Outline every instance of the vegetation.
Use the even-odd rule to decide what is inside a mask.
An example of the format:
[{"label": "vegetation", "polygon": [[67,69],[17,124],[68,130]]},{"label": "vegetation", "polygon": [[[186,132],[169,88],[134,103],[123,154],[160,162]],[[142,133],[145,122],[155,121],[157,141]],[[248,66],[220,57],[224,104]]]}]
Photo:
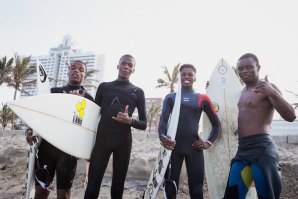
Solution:
[{"label": "vegetation", "polygon": [[22,85],[28,83],[26,81],[29,75],[30,75],[36,72],[35,71],[32,66],[30,69],[29,66],[29,65],[31,58],[30,56],[26,57],[22,57],[17,54],[15,54],[15,65],[12,69],[12,72],[9,79],[7,83],[9,87],[13,87],[15,89],[14,96],[14,100],[16,99],[17,93],[18,91],[22,92]]},{"label": "vegetation", "polygon": [[[6,83],[8,87],[13,87],[15,91],[14,94],[14,100],[16,99],[17,93],[18,91],[22,92],[23,90],[22,88],[24,84],[29,83],[31,82],[26,82],[27,79],[29,75],[33,74],[36,71],[32,68],[33,67],[29,68],[29,65],[31,58],[30,56],[26,57],[27,56],[23,57],[20,56],[16,53],[13,58],[9,58],[8,62],[6,56],[1,59],[0,62],[0,75],[1,80],[0,85],[4,83]],[[2,121],[2,126],[7,124],[7,119],[6,114],[9,109],[5,104],[3,107],[1,118],[3,116],[5,120],[2,118],[1,123]],[[11,111],[11,123],[14,124],[14,115]]]},{"label": "vegetation", "polygon": [[10,75],[12,70],[13,58],[10,58],[7,62],[7,58],[6,56],[1,59],[0,60],[0,86],[4,83],[8,83],[10,79],[9,76]]},{"label": "vegetation", "polygon": [[171,74],[166,66],[163,66],[163,73],[164,73],[166,77],[165,79],[161,79],[161,78],[157,80],[158,86],[157,84],[156,88],[161,88],[163,87],[170,88],[170,91],[171,93],[175,91],[175,84],[177,84],[178,80],[179,70],[180,64],[177,64],[174,68],[172,73]]},{"label": "vegetation", "polygon": [[148,112],[147,113],[147,118],[149,130],[149,132],[151,132],[151,128],[153,123],[156,125],[155,121],[156,122],[157,120],[156,119],[159,115],[161,109],[162,108],[154,103],[153,102]]},{"label": "vegetation", "polygon": [[2,103],[2,109],[0,111],[0,122],[3,129],[5,129],[5,127],[9,124],[7,123],[12,123],[13,119],[13,112],[9,109],[7,105],[3,105]]}]

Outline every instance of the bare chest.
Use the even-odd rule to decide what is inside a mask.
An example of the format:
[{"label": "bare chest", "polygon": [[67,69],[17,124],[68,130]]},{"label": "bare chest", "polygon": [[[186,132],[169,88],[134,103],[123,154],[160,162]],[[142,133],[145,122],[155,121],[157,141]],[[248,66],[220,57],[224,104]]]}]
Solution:
[{"label": "bare chest", "polygon": [[264,95],[260,93],[256,93],[251,90],[252,89],[246,89],[248,90],[244,91],[239,100],[238,105],[239,109],[243,108],[254,109],[255,109],[259,107],[264,105],[264,103],[266,103]]}]

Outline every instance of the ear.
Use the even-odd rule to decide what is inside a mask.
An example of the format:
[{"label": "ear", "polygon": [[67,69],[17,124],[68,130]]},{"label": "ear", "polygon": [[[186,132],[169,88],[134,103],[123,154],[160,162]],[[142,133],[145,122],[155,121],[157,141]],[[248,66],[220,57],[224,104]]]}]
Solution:
[{"label": "ear", "polygon": [[196,82],[196,77],[195,77],[193,82]]},{"label": "ear", "polygon": [[119,69],[119,65],[117,65],[117,69]]},{"label": "ear", "polygon": [[260,71],[261,66],[260,65],[256,66],[258,67],[258,71]]},{"label": "ear", "polygon": [[135,67],[133,67],[132,72],[133,74],[135,70]]}]

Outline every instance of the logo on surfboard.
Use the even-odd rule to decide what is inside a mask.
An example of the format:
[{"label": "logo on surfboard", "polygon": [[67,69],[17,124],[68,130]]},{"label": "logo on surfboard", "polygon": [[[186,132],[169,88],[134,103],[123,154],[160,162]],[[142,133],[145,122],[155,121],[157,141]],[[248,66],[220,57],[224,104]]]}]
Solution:
[{"label": "logo on surfboard", "polygon": [[225,65],[221,65],[218,69],[219,73],[224,74],[227,72],[227,67]]},{"label": "logo on surfboard", "polygon": [[41,66],[43,65],[39,65],[40,80],[43,84],[46,80],[47,79],[47,75],[43,67]]},{"label": "logo on surfboard", "polygon": [[219,105],[215,102],[213,102],[213,106],[216,112],[220,111],[219,110]]},{"label": "logo on surfboard", "polygon": [[73,119],[73,123],[77,124],[81,126],[82,124],[83,119],[84,115],[84,110],[86,106],[86,100],[84,99],[81,101],[77,102],[76,107],[76,111],[74,113]]}]

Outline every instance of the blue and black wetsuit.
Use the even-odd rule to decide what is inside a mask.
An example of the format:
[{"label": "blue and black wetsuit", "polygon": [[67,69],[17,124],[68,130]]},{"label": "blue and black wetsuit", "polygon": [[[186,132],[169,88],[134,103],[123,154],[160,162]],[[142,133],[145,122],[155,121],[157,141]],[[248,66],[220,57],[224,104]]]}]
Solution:
[{"label": "blue and black wetsuit", "polygon": [[[135,86],[128,81],[117,81],[105,82],[100,84],[97,91],[95,101],[101,108],[101,118],[98,127],[96,141],[91,157],[89,169],[88,182],[87,188],[85,194],[85,198],[91,199],[98,198],[99,193],[102,180],[111,155],[113,152],[113,176],[111,190],[111,199],[117,199],[122,198],[125,180],[129,164],[132,142],[131,127],[139,129],[145,130],[147,126],[145,103],[145,98],[143,90]],[[129,105],[128,115],[131,117],[136,107],[138,110],[139,121],[134,119],[131,125],[121,123],[111,118],[116,116],[118,112],[124,112],[126,105]]]},{"label": "blue and black wetsuit", "polygon": [[[198,132],[200,118],[203,111],[206,113],[212,125],[212,130],[210,133],[208,140],[212,143],[214,142],[219,132],[220,127],[218,118],[211,102],[207,95],[197,93],[192,90],[182,90],[182,98],[178,126],[176,136],[176,145],[171,156],[171,171],[170,178],[175,181],[176,185],[179,186],[179,178],[183,162],[185,160],[187,169],[190,194],[191,198],[198,199],[203,198],[204,165],[203,151],[195,149],[191,146],[195,141],[199,139]],[[176,93],[171,93],[166,96],[164,101],[162,113],[160,120],[159,131],[160,135],[165,134],[166,136],[168,120],[173,108]],[[167,189],[167,196],[173,196],[171,189]]]},{"label": "blue and black wetsuit", "polygon": [[239,145],[237,153],[235,157],[232,161],[229,177],[225,193],[225,199],[245,199],[247,193],[253,182],[256,188],[259,199],[276,199],[280,198],[282,181],[281,180],[281,175],[279,163],[279,156],[277,152],[277,148],[269,134],[262,133],[245,137],[239,138]]},{"label": "blue and black wetsuit", "polygon": [[[62,151],[51,144],[45,140],[42,140],[39,146],[38,151],[38,155],[39,167],[42,168],[46,165],[48,171],[51,179],[47,179],[52,181],[56,172],[57,189],[70,189],[75,175],[77,163],[77,158],[70,155]],[[56,87],[51,89],[51,93],[68,93],[73,90],[79,90],[80,93],[86,90],[81,86],[68,86],[62,87]],[[84,97],[92,101],[94,101],[93,97],[86,92]],[[39,182],[36,181],[35,184],[40,186]],[[59,131],[59,128],[56,130]],[[37,168],[37,166],[34,167]]]}]

